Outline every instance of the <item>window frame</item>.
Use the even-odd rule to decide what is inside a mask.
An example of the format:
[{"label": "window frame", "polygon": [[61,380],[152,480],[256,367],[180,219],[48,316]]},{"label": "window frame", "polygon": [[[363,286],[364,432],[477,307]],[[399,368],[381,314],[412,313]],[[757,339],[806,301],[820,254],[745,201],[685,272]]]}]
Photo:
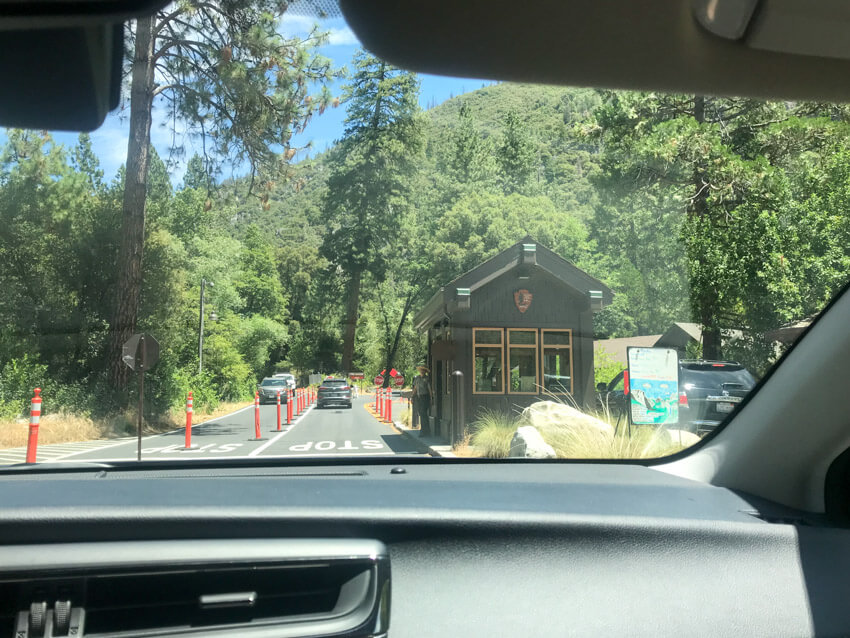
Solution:
[{"label": "window frame", "polygon": [[[540,372],[541,365],[540,360],[540,350],[541,340],[540,329],[536,328],[505,328],[506,335],[504,339],[507,362],[507,370],[511,369],[511,348],[534,350],[534,359],[535,379],[533,391],[513,391],[510,386],[510,376],[508,379],[509,382],[505,388],[506,394],[513,395],[518,395],[535,396],[541,394],[541,388],[540,383],[541,379]],[[534,334],[534,344],[511,344],[511,332],[529,332]]]},{"label": "window frame", "polygon": [[[472,327],[472,393],[475,395],[504,395],[506,390],[505,381],[505,357],[506,337],[504,328],[496,327]],[[500,367],[501,377],[501,391],[480,391],[476,389],[477,373],[476,365],[477,355],[476,351],[477,347],[499,348],[501,355],[501,363]],[[499,344],[485,343],[477,343],[477,333],[480,331],[496,331],[500,333],[501,337]]]},{"label": "window frame", "polygon": [[[541,392],[546,393],[565,396],[568,395],[572,396],[574,389],[574,356],[573,347],[574,341],[573,334],[573,330],[568,328],[540,328],[540,353],[539,357],[540,367]],[[545,360],[547,348],[558,350],[569,350],[569,358],[570,384],[568,392],[558,392],[550,389],[545,386]],[[557,344],[545,344],[545,333],[565,333],[569,333],[569,345]]]}]

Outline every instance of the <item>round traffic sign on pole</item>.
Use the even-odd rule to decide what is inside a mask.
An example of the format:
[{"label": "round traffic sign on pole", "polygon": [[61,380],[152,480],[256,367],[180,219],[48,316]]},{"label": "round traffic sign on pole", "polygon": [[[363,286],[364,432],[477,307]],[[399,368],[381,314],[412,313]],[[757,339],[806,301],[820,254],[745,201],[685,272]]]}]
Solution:
[{"label": "round traffic sign on pole", "polygon": [[402,374],[398,374],[395,378],[395,386],[398,387],[402,387],[404,384],[405,379],[403,375]]},{"label": "round traffic sign on pole", "polygon": [[382,386],[384,382],[384,377],[381,375],[377,375],[374,380],[374,384],[377,386]]}]

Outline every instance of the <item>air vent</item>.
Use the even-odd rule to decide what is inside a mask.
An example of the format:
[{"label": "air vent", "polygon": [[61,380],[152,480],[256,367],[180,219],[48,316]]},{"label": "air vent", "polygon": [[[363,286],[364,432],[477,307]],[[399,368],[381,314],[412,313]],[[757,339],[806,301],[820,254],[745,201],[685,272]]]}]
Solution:
[{"label": "air vent", "polygon": [[82,544],[0,548],[0,635],[21,637],[69,635],[68,624],[77,630],[71,635],[126,638],[164,636],[203,636],[278,637],[312,635],[373,636],[385,633],[389,618],[389,565],[384,545],[371,540],[286,540],[216,541]]}]

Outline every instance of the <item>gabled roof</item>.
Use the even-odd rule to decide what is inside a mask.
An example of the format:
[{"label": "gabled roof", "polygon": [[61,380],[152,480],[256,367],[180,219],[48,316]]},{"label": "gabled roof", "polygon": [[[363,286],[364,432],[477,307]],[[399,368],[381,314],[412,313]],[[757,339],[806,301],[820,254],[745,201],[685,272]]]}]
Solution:
[{"label": "gabled roof", "polygon": [[[546,247],[540,244],[533,237],[527,236],[520,241],[446,284],[437,292],[414,318],[414,325],[419,329],[431,322],[432,318],[443,313],[448,305],[456,301],[457,289],[468,289],[470,293],[512,270],[521,266],[541,269],[575,290],[581,295],[588,295],[591,290],[601,293],[603,305],[610,304],[613,299],[613,292],[603,283]],[[530,252],[524,249],[528,246],[534,246]],[[533,264],[529,263],[528,259],[533,259]]]},{"label": "gabled roof", "polygon": [[627,367],[627,347],[653,347],[662,335],[661,334],[652,335],[598,340],[594,340],[594,352],[603,351],[608,353],[612,360]]}]

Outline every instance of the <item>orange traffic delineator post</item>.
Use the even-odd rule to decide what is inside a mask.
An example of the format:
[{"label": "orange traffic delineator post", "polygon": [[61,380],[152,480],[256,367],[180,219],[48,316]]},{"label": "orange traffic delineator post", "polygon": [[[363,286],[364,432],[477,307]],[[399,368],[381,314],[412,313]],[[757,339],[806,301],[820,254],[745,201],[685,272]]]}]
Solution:
[{"label": "orange traffic delineator post", "polygon": [[392,423],[392,390],[393,389],[389,388],[387,394],[387,400],[386,419],[385,419],[387,423]]},{"label": "orange traffic delineator post", "polygon": [[261,439],[260,422],[260,411],[259,396],[258,391],[255,391],[255,399],[254,403],[255,407],[255,431],[256,439]]},{"label": "orange traffic delineator post", "polygon": [[279,389],[276,394],[277,402],[277,431],[281,431],[281,393]]},{"label": "orange traffic delineator post", "polygon": [[287,389],[287,415],[286,419],[287,426],[291,424],[293,416],[293,393],[292,389]]},{"label": "orange traffic delineator post", "polygon": [[376,387],[375,411],[377,415],[378,411],[379,413],[379,405],[380,389]]},{"label": "orange traffic delineator post", "polygon": [[42,389],[34,388],[34,396],[31,401],[31,415],[26,456],[26,463],[36,463],[38,436],[39,426],[40,422],[42,398],[39,395]]},{"label": "orange traffic delineator post", "polygon": [[189,391],[186,403],[186,415],[185,438],[185,442],[184,449],[191,449],[192,447],[191,439],[192,433],[193,405],[193,395],[192,391]]}]

